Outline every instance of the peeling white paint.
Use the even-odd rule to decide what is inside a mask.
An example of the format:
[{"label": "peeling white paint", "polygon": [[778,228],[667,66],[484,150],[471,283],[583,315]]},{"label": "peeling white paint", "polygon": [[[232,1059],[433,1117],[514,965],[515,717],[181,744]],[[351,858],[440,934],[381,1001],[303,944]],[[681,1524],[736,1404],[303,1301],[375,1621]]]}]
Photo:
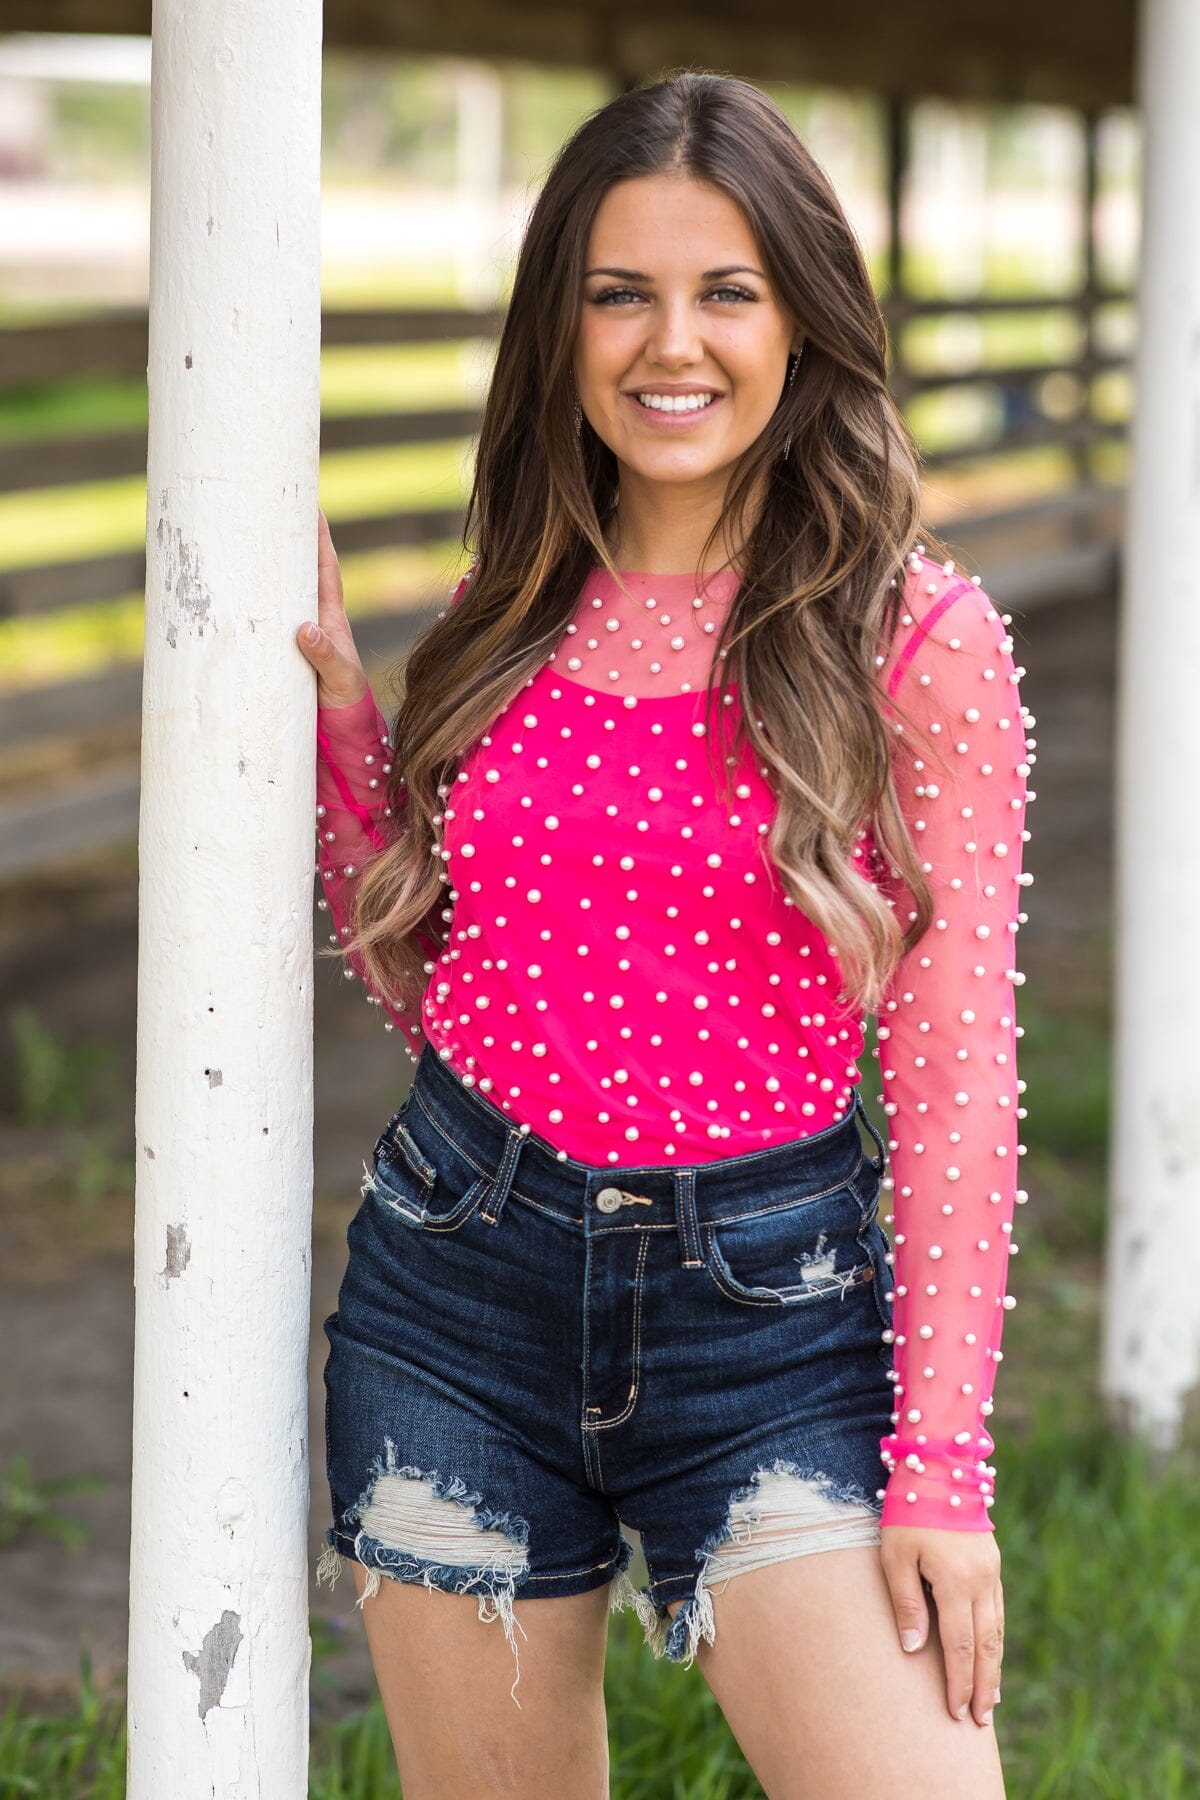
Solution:
[{"label": "peeling white paint", "polygon": [[202,1721],[212,1708],[220,1704],[242,1636],[238,1615],[227,1609],[206,1635],[198,1655],[183,1651],[182,1658],[184,1668],[197,1677],[199,1685],[198,1714]]},{"label": "peeling white paint", "polygon": [[162,1276],[167,1280],[173,1280],[178,1278],[186,1268],[190,1260],[191,1252],[186,1226],[182,1223],[167,1226],[166,1256]]}]

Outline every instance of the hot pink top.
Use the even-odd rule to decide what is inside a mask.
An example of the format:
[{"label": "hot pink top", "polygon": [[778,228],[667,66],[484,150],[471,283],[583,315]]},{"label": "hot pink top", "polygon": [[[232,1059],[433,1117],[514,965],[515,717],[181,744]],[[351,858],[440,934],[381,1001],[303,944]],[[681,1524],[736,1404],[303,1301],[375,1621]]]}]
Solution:
[{"label": "hot pink top", "polygon": [[[466,1083],[565,1157],[598,1166],[699,1163],[824,1131],[851,1103],[865,1041],[862,1014],[840,1005],[837,953],[786,893],[766,851],[773,801],[762,766],[742,751],[731,812],[712,776],[705,733],[733,726],[739,696],[706,717],[704,684],[721,615],[737,588],[736,573],[710,576],[698,594],[691,575],[623,574],[628,593],[601,569],[591,573],[559,647],[466,755],[437,822],[451,922],[416,1021],[372,993],[414,1056],[426,1037]],[[931,766],[890,706],[898,797],[934,892],[935,923],[897,968],[877,1029],[893,1191],[895,1430],[880,1442],[888,1476],[882,1522],[991,1530],[993,1441],[986,1427],[1000,1343],[1020,1147],[1013,988],[1028,762],[1008,625],[979,586],[915,552],[907,568],[903,613],[879,680],[942,749],[949,772]],[[348,936],[350,891],[361,864],[388,841],[389,730],[370,693],[350,707],[318,709],[318,866],[338,934]],[[862,878],[882,881],[902,910],[907,900],[863,831],[852,853]]]}]

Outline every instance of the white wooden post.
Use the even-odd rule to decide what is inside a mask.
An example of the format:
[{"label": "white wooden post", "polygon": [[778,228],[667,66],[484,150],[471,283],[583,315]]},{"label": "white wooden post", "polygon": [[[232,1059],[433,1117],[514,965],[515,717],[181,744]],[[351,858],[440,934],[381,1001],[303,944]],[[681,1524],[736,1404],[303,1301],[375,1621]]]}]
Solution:
[{"label": "white wooden post", "polygon": [[315,814],[314,683],[293,639],[301,620],[315,615],[319,376],[320,0],[154,0],[149,495],[141,808],[136,1133],[136,1315],[129,1678],[129,1800],[299,1800],[308,1791],[308,1388],[312,1150],[312,922]]},{"label": "white wooden post", "polygon": [[1119,707],[1117,796],[1116,1029],[1106,1308],[1101,1383],[1114,1424],[1128,1427],[1157,1454],[1170,1449],[1180,1434],[1189,1394],[1194,1406],[1200,1378],[1200,1063],[1196,1039],[1200,1000],[1200,711],[1195,687],[1200,670],[1200,470],[1196,438],[1200,388],[1200,11],[1193,0],[1142,0],[1138,83],[1145,149],[1131,478],[1118,657]]},{"label": "white wooden post", "polygon": [[503,152],[504,88],[500,72],[490,64],[471,60],[458,65],[455,76],[456,112],[457,283],[460,301],[464,306],[486,308],[496,303],[495,243],[501,228],[503,204]]}]

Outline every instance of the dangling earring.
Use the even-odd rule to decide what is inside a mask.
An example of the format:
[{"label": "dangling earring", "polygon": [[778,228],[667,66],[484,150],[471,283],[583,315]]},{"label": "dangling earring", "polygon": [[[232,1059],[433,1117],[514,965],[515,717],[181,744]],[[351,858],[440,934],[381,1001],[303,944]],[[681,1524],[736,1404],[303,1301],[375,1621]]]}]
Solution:
[{"label": "dangling earring", "polygon": [[[803,346],[789,358],[790,364],[789,372],[785,384],[785,393],[789,392],[793,386]],[[787,437],[782,455],[782,460],[787,460],[790,455],[792,444],[792,435],[790,431]]]},{"label": "dangling earring", "polygon": [[581,437],[582,431],[582,409],[577,396],[573,405],[573,417],[575,433],[577,437]]}]

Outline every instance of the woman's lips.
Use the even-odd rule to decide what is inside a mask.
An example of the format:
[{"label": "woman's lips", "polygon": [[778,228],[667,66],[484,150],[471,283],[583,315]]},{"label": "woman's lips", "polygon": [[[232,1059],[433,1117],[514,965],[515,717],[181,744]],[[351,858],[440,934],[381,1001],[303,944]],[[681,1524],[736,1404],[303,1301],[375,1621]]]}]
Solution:
[{"label": "woman's lips", "polygon": [[621,396],[634,409],[641,420],[658,429],[678,429],[693,425],[713,413],[722,402],[724,396],[716,393],[707,405],[697,408],[683,411],[667,410],[643,406],[635,394],[626,393]]}]

